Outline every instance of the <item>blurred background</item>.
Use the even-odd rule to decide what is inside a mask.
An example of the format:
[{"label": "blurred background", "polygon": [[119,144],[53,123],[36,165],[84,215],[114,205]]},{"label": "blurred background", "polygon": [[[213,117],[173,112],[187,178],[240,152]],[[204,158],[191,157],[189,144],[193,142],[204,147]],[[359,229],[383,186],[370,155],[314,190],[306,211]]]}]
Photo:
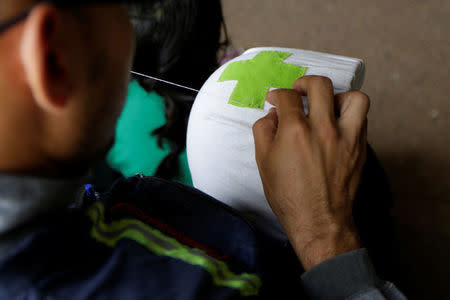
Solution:
[{"label": "blurred background", "polygon": [[372,105],[369,117],[369,139],[384,167],[390,180],[395,202],[393,213],[396,229],[395,247],[400,277],[396,283],[410,299],[450,299],[450,201],[450,1],[436,0],[421,1],[415,0],[359,0],[318,0],[225,0],[223,4],[229,32],[235,47],[275,46],[288,47],[319,51],[360,58],[366,62],[367,71],[365,83],[362,90],[372,98]]}]

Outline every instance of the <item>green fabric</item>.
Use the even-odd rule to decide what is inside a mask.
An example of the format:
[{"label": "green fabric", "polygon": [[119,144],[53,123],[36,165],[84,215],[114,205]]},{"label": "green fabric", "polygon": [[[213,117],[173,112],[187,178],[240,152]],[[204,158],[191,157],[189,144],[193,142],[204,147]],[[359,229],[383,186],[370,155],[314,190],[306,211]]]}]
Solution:
[{"label": "green fabric", "polygon": [[228,103],[235,106],[252,108],[263,109],[266,95],[270,88],[286,88],[291,89],[295,81],[304,75],[307,68],[296,65],[283,63],[292,54],[288,52],[272,51],[262,51],[255,56],[252,60],[239,61],[231,63],[225,70],[221,76],[219,82],[234,80],[239,80],[230,98]]},{"label": "green fabric", "polygon": [[[164,112],[165,110],[163,98],[154,92],[149,93],[139,85],[137,81],[132,81],[129,86],[129,92],[124,109],[119,119],[116,130],[116,138],[115,143],[107,156],[107,162],[111,167],[125,176],[128,177],[141,173],[147,176],[153,176],[163,158],[169,154],[170,150],[169,146],[165,144],[164,149],[160,149],[157,143],[157,138],[151,135],[154,130],[162,126],[166,123]],[[179,174],[172,180],[192,186],[192,180],[188,165],[186,149],[179,157]]]},{"label": "green fabric", "polygon": [[90,208],[87,213],[93,222],[93,226],[91,232],[91,236],[98,241],[110,247],[114,247],[121,239],[129,239],[138,243],[157,255],[171,257],[202,268],[209,272],[215,285],[228,287],[239,290],[242,296],[253,296],[257,295],[261,286],[261,280],[258,276],[246,273],[238,274],[233,273],[225,262],[212,257],[200,249],[192,248],[182,244],[174,238],[167,236],[159,230],[151,227],[137,219],[123,219],[109,223],[106,223],[104,219],[104,206],[99,202],[95,202]]}]

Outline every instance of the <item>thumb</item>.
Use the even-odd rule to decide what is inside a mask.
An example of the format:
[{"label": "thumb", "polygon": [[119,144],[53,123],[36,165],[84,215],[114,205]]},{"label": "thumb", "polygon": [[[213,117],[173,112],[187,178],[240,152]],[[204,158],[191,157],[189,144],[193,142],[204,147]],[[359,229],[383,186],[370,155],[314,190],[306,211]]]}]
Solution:
[{"label": "thumb", "polygon": [[256,158],[257,160],[261,157],[265,156],[265,154],[269,149],[274,139],[277,132],[278,126],[278,118],[276,109],[272,108],[266,116],[260,119],[254,124],[253,129],[253,133],[255,142],[255,146]]}]

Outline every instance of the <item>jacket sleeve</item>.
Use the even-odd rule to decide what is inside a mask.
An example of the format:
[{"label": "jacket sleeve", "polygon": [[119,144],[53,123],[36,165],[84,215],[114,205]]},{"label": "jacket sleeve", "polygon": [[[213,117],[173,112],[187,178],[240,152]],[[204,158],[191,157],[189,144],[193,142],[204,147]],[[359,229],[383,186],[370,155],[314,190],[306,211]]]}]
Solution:
[{"label": "jacket sleeve", "polygon": [[366,249],[360,249],[332,258],[316,266],[302,275],[302,285],[308,295],[311,299],[334,299],[357,300],[380,300],[384,299],[391,300],[402,300],[407,298],[391,283],[383,281],[376,276],[374,268],[371,262]]}]

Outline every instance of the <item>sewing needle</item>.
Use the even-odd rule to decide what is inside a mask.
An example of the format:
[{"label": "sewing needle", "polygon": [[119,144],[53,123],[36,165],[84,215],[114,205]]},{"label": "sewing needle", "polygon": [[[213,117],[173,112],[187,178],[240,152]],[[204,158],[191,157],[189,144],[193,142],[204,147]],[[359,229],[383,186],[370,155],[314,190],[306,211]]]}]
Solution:
[{"label": "sewing needle", "polygon": [[164,80],[154,77],[144,74],[132,71],[129,72],[132,74],[137,75],[143,77],[161,82],[174,86],[192,91],[197,93],[200,91],[189,87],[188,87],[178,84],[168,81]]}]

